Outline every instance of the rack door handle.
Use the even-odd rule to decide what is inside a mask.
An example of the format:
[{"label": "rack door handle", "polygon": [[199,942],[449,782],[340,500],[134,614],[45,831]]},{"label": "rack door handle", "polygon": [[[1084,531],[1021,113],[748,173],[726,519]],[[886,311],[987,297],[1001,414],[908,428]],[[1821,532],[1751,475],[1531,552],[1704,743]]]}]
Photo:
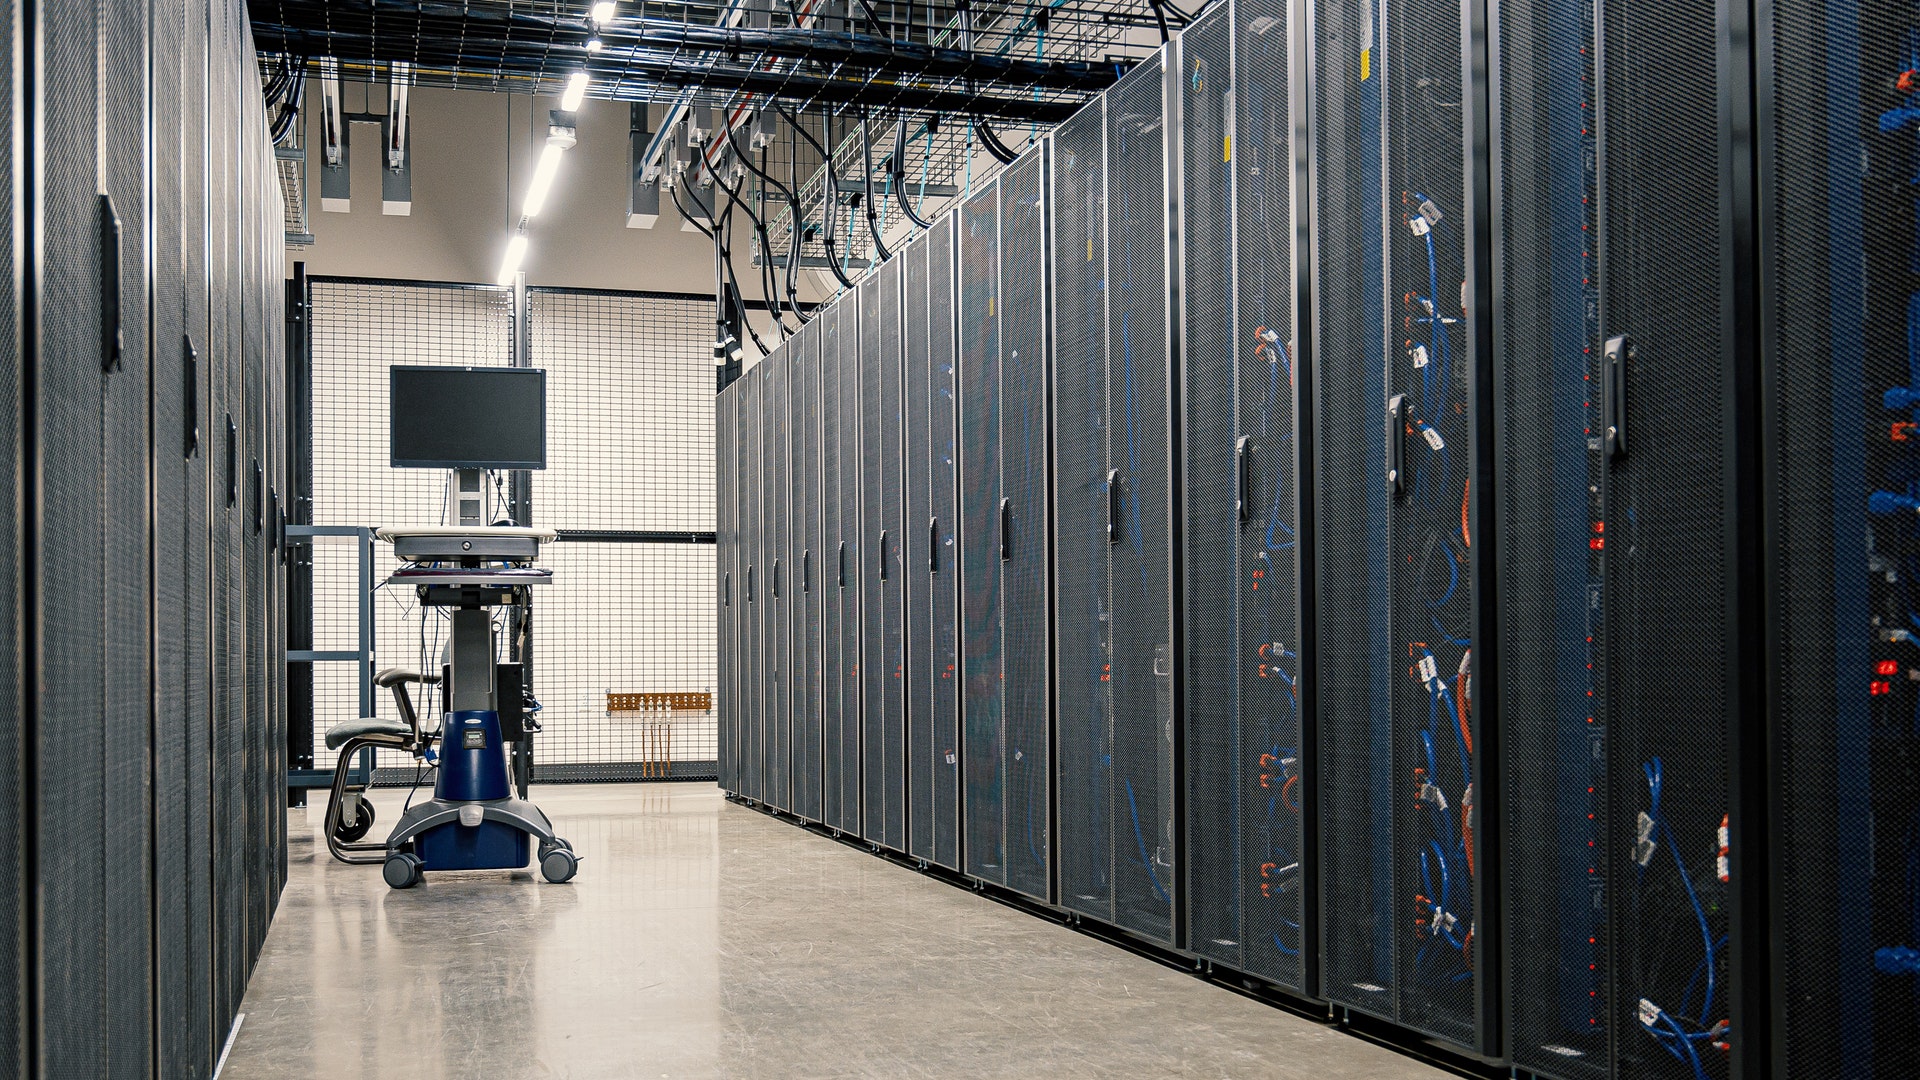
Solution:
[{"label": "rack door handle", "polygon": [[1109,544],[1118,544],[1120,539],[1121,500],[1119,470],[1113,469],[1108,472],[1106,479],[1107,509],[1107,522],[1106,533]]},{"label": "rack door handle", "polygon": [[837,555],[837,588],[844,589],[846,585],[846,545],[844,541],[838,544]]},{"label": "rack door handle", "polygon": [[771,597],[776,600],[781,598],[781,562],[780,558],[775,558],[771,565]]},{"label": "rack door handle", "polygon": [[183,366],[184,392],[185,456],[191,457],[199,450],[201,434],[199,414],[200,380],[197,350],[190,335],[183,335]]},{"label": "rack door handle", "polygon": [[256,457],[252,462],[253,490],[252,496],[253,506],[253,530],[256,535],[263,530],[263,515],[265,496],[264,473],[260,462]]},{"label": "rack door handle", "polygon": [[1398,498],[1404,493],[1404,443],[1407,412],[1406,396],[1401,394],[1390,397],[1386,412],[1386,479],[1390,497]]},{"label": "rack door handle", "polygon": [[803,551],[802,579],[803,593],[811,593],[811,553],[809,548]]},{"label": "rack door handle", "polygon": [[1000,519],[1000,557],[1002,562],[1011,561],[1013,553],[1012,544],[1011,502],[1009,498],[1002,498],[1000,505],[999,515]]},{"label": "rack door handle", "polygon": [[746,568],[745,577],[745,601],[750,605],[755,602],[755,567],[751,564]]},{"label": "rack door handle", "polygon": [[1635,344],[1629,335],[1622,334],[1607,339],[1603,351],[1603,377],[1602,381],[1606,455],[1611,460],[1623,459],[1628,451],[1628,424],[1626,404],[1626,386],[1627,368],[1635,354]]},{"label": "rack door handle", "polygon": [[878,576],[879,580],[884,581],[888,580],[887,567],[887,553],[888,531],[883,529],[879,532],[878,541],[877,560]]},{"label": "rack door handle", "polygon": [[122,359],[125,349],[125,338],[122,317],[122,295],[121,284],[122,266],[121,223],[110,195],[102,192],[98,197],[99,217],[98,224],[100,252],[101,329],[101,366],[103,372],[112,373],[122,370]]},{"label": "rack door handle", "polygon": [[929,533],[929,574],[939,574],[939,522],[937,517],[930,518]]},{"label": "rack door handle", "polygon": [[722,598],[724,607],[731,607],[731,577],[730,571],[723,573],[723,583]]},{"label": "rack door handle", "polygon": [[237,428],[230,414],[226,418],[226,494],[225,505],[231,509],[236,505],[238,492]]},{"label": "rack door handle", "polygon": [[1236,515],[1238,522],[1243,524],[1251,520],[1254,499],[1253,484],[1253,445],[1250,436],[1243,435],[1236,441]]}]

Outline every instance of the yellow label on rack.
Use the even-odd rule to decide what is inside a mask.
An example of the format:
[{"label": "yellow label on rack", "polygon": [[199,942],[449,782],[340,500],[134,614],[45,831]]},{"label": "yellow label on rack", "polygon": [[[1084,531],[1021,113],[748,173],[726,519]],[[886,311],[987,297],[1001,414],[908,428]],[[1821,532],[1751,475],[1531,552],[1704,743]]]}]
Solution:
[{"label": "yellow label on rack", "polygon": [[1361,81],[1366,81],[1370,79],[1371,71],[1371,48],[1366,48],[1361,51],[1360,65],[1360,75]]},{"label": "yellow label on rack", "polygon": [[1223,162],[1231,163],[1232,157],[1232,137],[1230,133],[1224,137],[1223,154]]}]

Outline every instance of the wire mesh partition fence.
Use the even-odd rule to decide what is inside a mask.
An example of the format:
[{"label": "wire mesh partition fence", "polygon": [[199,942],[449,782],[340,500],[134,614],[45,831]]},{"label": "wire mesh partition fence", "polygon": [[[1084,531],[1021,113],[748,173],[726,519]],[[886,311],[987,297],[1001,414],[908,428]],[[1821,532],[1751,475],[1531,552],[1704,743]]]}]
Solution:
[{"label": "wire mesh partition fence", "polygon": [[[715,631],[711,614],[714,512],[711,299],[682,295],[530,289],[526,299],[527,360],[548,373],[548,469],[531,474],[531,523],[559,531],[561,540],[542,553],[555,581],[533,597],[530,679],[543,731],[534,741],[536,781],[711,778],[717,753]],[[388,464],[388,368],[393,365],[505,366],[513,362],[516,326],[513,289],[479,285],[316,278],[311,281],[313,523],[377,526],[442,522],[447,475],[439,470],[393,470]],[[435,670],[447,638],[444,619],[401,590],[382,590],[375,621],[376,665]],[[356,568],[351,549],[319,542],[314,549],[314,640],[316,649],[353,649],[357,633]],[[313,674],[315,744],[322,744],[325,728],[358,713],[358,673],[353,665],[320,663]],[[412,783],[418,764],[400,751],[380,751],[378,782]],[[501,474],[492,518],[507,516],[508,482]],[[385,693],[375,697],[376,714],[394,711]]]}]

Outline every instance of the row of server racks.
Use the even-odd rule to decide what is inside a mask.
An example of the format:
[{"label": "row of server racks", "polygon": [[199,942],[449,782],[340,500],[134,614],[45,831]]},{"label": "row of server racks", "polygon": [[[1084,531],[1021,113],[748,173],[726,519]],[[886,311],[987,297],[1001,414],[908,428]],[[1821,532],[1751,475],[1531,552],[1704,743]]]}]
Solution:
[{"label": "row of server racks", "polygon": [[739,798],[972,879],[1524,1075],[1562,1079],[1909,1076],[1920,1044],[1920,157],[1920,12],[1889,1],[1225,0],[984,185],[718,396],[722,785]]},{"label": "row of server racks", "polygon": [[0,868],[0,1076],[210,1078],[233,1026],[287,874],[283,497],[286,487],[284,225],[265,102],[245,5],[233,0],[45,0],[0,6],[15,45],[0,58],[0,418]]}]

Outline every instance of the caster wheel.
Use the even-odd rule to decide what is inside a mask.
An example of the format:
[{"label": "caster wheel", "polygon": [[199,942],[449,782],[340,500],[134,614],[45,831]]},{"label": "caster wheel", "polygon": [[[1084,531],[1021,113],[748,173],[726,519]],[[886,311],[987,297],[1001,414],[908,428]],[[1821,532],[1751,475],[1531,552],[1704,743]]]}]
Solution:
[{"label": "caster wheel", "polygon": [[383,877],[387,884],[393,889],[407,889],[419,883],[423,875],[423,861],[417,856],[409,852],[398,852],[388,856],[383,865]]},{"label": "caster wheel", "polygon": [[335,831],[335,838],[343,843],[352,843],[360,841],[371,831],[376,819],[374,806],[363,798],[359,805],[355,821],[350,825],[343,822]]},{"label": "caster wheel", "polygon": [[548,851],[542,858],[540,864],[542,875],[551,883],[563,883],[571,879],[577,871],[578,859],[570,849],[557,847]]}]

